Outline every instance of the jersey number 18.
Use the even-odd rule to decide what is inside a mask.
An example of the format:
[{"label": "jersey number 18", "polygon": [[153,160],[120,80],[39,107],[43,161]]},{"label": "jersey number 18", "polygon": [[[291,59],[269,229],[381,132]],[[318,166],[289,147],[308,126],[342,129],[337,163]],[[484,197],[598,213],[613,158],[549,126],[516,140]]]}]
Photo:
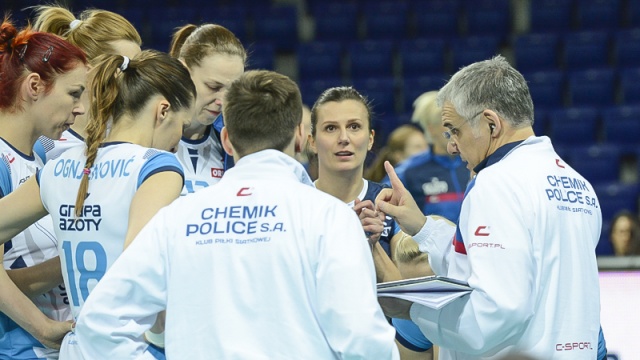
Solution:
[{"label": "jersey number 18", "polygon": [[[80,306],[79,297],[79,292],[82,297],[82,301],[85,302],[89,294],[88,284],[90,280],[95,280],[96,284],[102,277],[107,269],[107,258],[105,250],[99,242],[91,241],[79,242],[75,250],[75,257],[72,248],[72,243],[68,241],[64,241],[62,247],[64,254],[68,274],[70,295],[74,306]],[[88,252],[92,253],[95,258],[95,267],[92,269],[88,269],[85,262],[85,256],[90,254]],[[75,283],[76,279],[75,272],[76,267],[80,275],[77,283]]]}]

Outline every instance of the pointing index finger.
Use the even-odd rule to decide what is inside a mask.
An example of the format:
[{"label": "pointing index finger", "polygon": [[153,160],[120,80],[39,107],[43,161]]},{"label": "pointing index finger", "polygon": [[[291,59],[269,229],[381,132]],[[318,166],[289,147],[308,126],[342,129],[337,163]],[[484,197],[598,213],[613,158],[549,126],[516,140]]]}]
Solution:
[{"label": "pointing index finger", "polygon": [[392,188],[397,191],[402,191],[405,189],[404,186],[397,175],[394,168],[390,163],[389,161],[385,161],[384,166],[389,178]]}]

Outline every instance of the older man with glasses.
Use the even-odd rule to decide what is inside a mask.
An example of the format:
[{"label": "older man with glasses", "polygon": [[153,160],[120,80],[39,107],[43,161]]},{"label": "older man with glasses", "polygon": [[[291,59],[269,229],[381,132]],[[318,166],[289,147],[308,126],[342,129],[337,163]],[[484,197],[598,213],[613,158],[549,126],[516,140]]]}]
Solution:
[{"label": "older man with glasses", "polygon": [[600,234],[602,218],[597,197],[590,183],[563,161],[554,150],[549,137],[535,137],[533,129],[533,105],[526,81],[502,56],[493,59],[472,64],[458,71],[438,93],[438,103],[442,108],[442,125],[448,129],[443,135],[449,140],[448,152],[459,155],[476,175],[467,186],[457,227],[435,216],[424,217],[388,163],[387,167],[393,188],[380,193],[377,200],[379,209],[396,218],[401,228],[418,242],[421,250],[429,253],[429,261],[435,273],[467,282],[474,289],[470,294],[438,310],[392,298],[379,298],[387,316],[410,318],[433,343],[441,346],[440,359],[465,359],[494,358],[516,353],[543,359],[602,359],[607,355],[600,327],[599,284],[595,250]]}]

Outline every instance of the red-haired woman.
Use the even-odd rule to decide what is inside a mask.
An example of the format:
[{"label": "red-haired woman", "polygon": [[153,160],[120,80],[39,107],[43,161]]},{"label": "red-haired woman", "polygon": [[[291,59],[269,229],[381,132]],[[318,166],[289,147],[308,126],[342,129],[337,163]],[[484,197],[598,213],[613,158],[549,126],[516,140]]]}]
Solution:
[{"label": "red-haired woman", "polygon": [[[6,18],[0,27],[0,160],[0,197],[5,197],[43,167],[43,152],[34,147],[39,136],[58,139],[63,131],[68,129],[76,116],[85,113],[80,98],[86,86],[87,64],[86,57],[80,49],[51,34],[36,32],[29,29],[18,31]],[[44,346],[52,346],[71,328],[70,323],[57,323],[48,319],[63,321],[72,319],[65,289],[63,285],[57,246],[51,218],[46,216],[4,244],[2,253],[4,266],[0,273],[0,358],[23,359],[57,359],[57,351]],[[20,290],[36,304],[37,308],[27,301],[22,301],[23,297],[8,280],[7,273]]]}]

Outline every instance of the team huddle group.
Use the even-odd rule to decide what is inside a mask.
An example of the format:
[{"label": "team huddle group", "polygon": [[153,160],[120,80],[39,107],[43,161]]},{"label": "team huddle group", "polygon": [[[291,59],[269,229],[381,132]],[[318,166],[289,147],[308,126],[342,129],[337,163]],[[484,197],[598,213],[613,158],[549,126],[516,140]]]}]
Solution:
[{"label": "team huddle group", "polygon": [[[7,17],[0,27],[0,235],[4,268],[0,273],[0,359],[405,359],[432,359],[439,348],[439,359],[498,358],[516,353],[547,359],[602,359],[606,351],[599,323],[599,294],[594,249],[600,234],[601,216],[595,201],[583,212],[559,212],[563,201],[544,197],[547,176],[582,177],[567,166],[561,166],[548,138],[533,135],[533,106],[524,78],[500,56],[462,68],[440,92],[431,92],[416,103],[416,111],[425,107],[426,133],[446,132],[430,140],[431,149],[412,157],[395,170],[385,163],[388,186],[363,178],[366,157],[374,142],[369,101],[351,86],[326,89],[306,114],[297,85],[285,75],[263,70],[245,72],[247,52],[233,33],[218,24],[185,25],[174,32],[169,54],[142,49],[139,33],[124,17],[110,11],[90,9],[77,16],[61,6],[37,6],[32,28],[17,29]],[[376,295],[376,283],[435,274],[468,282],[474,291],[440,310]],[[412,191],[440,181],[434,194]],[[303,166],[298,157],[306,148],[311,160]],[[587,181],[584,192],[597,199]]]}]

